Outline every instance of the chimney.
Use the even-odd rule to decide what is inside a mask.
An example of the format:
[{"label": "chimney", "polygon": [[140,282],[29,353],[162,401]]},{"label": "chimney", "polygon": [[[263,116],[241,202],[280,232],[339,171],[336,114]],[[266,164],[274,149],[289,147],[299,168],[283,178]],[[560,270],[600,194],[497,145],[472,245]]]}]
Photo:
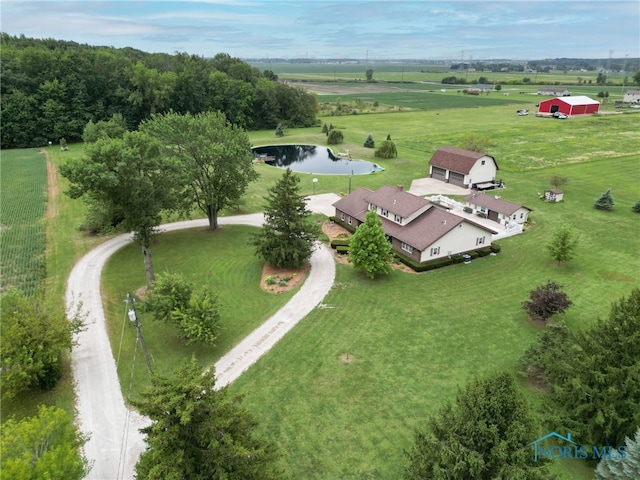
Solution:
[{"label": "chimney", "polygon": [[398,184],[397,186],[397,190],[399,191],[403,191],[403,185]]}]

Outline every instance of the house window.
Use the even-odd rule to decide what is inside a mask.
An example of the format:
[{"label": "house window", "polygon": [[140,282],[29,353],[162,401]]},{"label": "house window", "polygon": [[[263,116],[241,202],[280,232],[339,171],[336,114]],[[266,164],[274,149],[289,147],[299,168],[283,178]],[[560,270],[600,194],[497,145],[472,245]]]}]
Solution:
[{"label": "house window", "polygon": [[370,204],[370,210],[375,211],[377,210],[377,206],[374,204]]},{"label": "house window", "polygon": [[341,212],[340,214],[340,218],[343,222],[345,220],[345,216],[344,212]]},{"label": "house window", "polygon": [[412,246],[407,244],[403,242],[402,242],[401,246],[402,250],[407,251],[405,252],[411,253],[413,252],[413,248]]},{"label": "house window", "polygon": [[348,220],[347,222],[350,226],[352,223],[352,217],[350,216],[348,216]]},{"label": "house window", "polygon": [[485,236],[481,236],[483,237],[478,237],[476,240],[476,245],[481,245],[485,243]]},{"label": "house window", "polygon": [[517,214],[514,214],[513,216],[513,220],[516,220],[517,216]]},{"label": "house window", "polygon": [[398,215],[395,215],[394,220],[398,223],[402,223],[402,217]]},{"label": "house window", "polygon": [[485,165],[485,160],[482,160],[481,163],[481,165]]},{"label": "house window", "polygon": [[384,209],[382,209],[381,212],[382,215],[386,217],[388,216],[388,211]]},{"label": "house window", "polygon": [[435,256],[439,254],[440,252],[440,247],[434,247],[432,248],[431,249],[431,256]]},{"label": "house window", "polygon": [[524,215],[523,211],[520,215],[521,220],[522,219]]},{"label": "house window", "polygon": [[486,207],[482,206],[481,205],[480,210],[481,212],[485,213],[486,211]]}]

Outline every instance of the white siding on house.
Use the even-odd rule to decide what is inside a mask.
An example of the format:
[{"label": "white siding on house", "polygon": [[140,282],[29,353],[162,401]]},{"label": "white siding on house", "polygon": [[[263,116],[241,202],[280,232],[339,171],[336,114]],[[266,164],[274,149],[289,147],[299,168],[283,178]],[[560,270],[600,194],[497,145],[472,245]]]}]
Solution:
[{"label": "white siding on house", "polygon": [[[491,245],[491,233],[472,224],[464,222],[457,227],[450,231],[427,248],[421,252],[420,262],[436,259],[459,253],[477,249]],[[431,256],[432,248],[440,247],[439,254]],[[476,242],[478,237],[485,237],[483,245],[477,245]]]}]

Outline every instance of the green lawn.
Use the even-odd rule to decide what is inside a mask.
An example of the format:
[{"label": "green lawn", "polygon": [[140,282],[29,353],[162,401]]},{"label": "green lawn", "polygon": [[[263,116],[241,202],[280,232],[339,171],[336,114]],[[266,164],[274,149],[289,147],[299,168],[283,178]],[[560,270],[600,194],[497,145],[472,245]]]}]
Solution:
[{"label": "green lawn", "polygon": [[[473,376],[498,369],[515,370],[517,360],[539,331],[530,324],[519,306],[531,289],[549,279],[562,283],[574,304],[565,318],[576,329],[607,313],[609,303],[638,285],[638,216],[629,209],[640,197],[638,115],[611,115],[560,120],[515,116],[515,105],[478,108],[443,108],[439,110],[320,118],[343,130],[346,141],[336,149],[349,148],[353,156],[383,164],[385,172],[354,176],[351,188],[401,184],[408,187],[413,179],[427,176],[429,158],[441,145],[455,145],[469,132],[491,137],[496,145],[492,151],[507,187],[500,195],[531,207],[535,226],[524,235],[504,240],[502,254],[420,275],[396,273],[377,282],[369,281],[340,264],[337,283],[324,302],[328,308],[317,309],[231,388],[246,395],[247,406],[259,416],[263,428],[286,449],[293,478],[397,478],[402,466],[402,450],[410,445],[413,429]],[[182,271],[196,282],[209,283],[221,296],[225,328],[215,348],[188,347],[176,340],[170,328],[143,317],[143,327],[156,370],[167,371],[181,358],[193,355],[210,364],[287,300],[288,294],[276,296],[259,291],[260,263],[246,244],[249,228],[227,227],[215,234],[194,230],[161,235],[153,249],[156,271]],[[133,245],[116,254],[106,267],[103,290],[114,356],[120,356],[119,372],[123,389],[128,396],[134,334],[124,318],[123,296],[144,284],[142,254]],[[86,237],[77,230],[85,208],[62,195],[66,182],[61,177],[55,217],[47,223],[47,295],[62,303],[66,279],[75,261],[105,237]],[[578,257],[566,267],[557,268],[541,246],[556,226],[566,222],[575,225],[583,238]],[[267,190],[281,177],[283,171],[259,164],[260,180],[251,185],[239,209],[226,209],[222,215],[262,211]],[[319,127],[288,130],[281,140],[271,131],[249,132],[252,144],[297,143],[327,144]],[[314,177],[319,177],[316,193],[346,193],[350,182],[347,176],[301,174],[301,194],[312,194]],[[548,204],[536,199],[554,173],[568,177],[564,203]],[[389,133],[398,146],[399,158],[382,161],[361,145],[370,133],[379,144]],[[69,374],[46,403],[61,401],[71,410],[73,397]],[[610,187],[617,205],[612,213],[592,209],[594,200]],[[569,478],[590,479],[587,468],[558,464],[553,467]],[[72,145],[69,153],[47,148],[55,165],[82,153],[82,145]],[[146,370],[139,351],[132,384],[135,392],[146,384]],[[23,404],[3,404],[3,415],[23,409]],[[535,405],[541,405],[541,394],[524,389]],[[123,322],[125,326],[122,351],[119,355]]]},{"label": "green lawn", "polygon": [[[198,344],[188,345],[177,337],[177,330],[164,323],[155,321],[151,315],[138,311],[154,372],[162,374],[170,374],[182,360],[193,355],[203,364],[212,364],[237,343],[285,304],[296,290],[277,295],[262,291],[260,287],[262,264],[254,254],[253,248],[249,243],[251,234],[256,228],[240,226],[221,226],[218,231],[213,232],[200,228],[161,234],[152,248],[155,273],[180,272],[197,287],[205,282],[220,298],[221,332],[214,346]],[[128,292],[134,293],[138,288],[146,284],[142,255],[138,246],[132,244],[113,255],[105,267],[103,278],[103,290],[106,298],[105,311],[109,320],[108,329],[115,358],[119,359],[118,372],[124,396],[135,395],[150,385],[144,360],[139,350],[135,365],[132,391],[130,387],[136,331],[125,317],[125,308],[123,302]]]},{"label": "green lawn", "polygon": [[[621,174],[606,178],[618,193],[616,211],[605,213],[591,207],[601,187],[603,173],[611,170],[634,171],[638,157],[608,162],[594,162],[509,175],[505,198],[521,201],[533,208],[534,227],[524,234],[501,241],[502,254],[420,275],[395,272],[389,277],[372,282],[339,264],[337,283],[324,302],[330,308],[316,309],[267,355],[231,386],[233,391],[245,394],[248,407],[259,415],[265,430],[288,451],[293,478],[327,479],[397,478],[402,467],[402,450],[412,443],[412,430],[474,376],[502,370],[515,372],[518,359],[540,331],[530,323],[520,305],[531,289],[549,279],[562,283],[575,304],[564,317],[573,328],[581,328],[608,312],[609,303],[639,284],[638,216],[629,209],[639,194],[637,176]],[[542,246],[555,227],[569,221],[581,232],[581,248],[575,261],[558,269]],[[564,203],[550,204],[536,200],[536,191],[542,189],[552,173],[569,177]],[[571,465],[554,467],[571,478],[589,478],[587,468]],[[532,398],[537,394],[525,389]]]}]

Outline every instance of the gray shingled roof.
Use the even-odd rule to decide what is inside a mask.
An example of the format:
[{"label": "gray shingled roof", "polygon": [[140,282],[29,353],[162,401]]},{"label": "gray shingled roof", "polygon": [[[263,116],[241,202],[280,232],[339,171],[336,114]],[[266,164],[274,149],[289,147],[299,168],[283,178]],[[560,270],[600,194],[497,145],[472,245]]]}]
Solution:
[{"label": "gray shingled roof", "polygon": [[483,153],[474,152],[449,146],[445,146],[436,151],[429,162],[430,165],[442,168],[459,173],[468,174],[477,160],[485,156],[493,160],[497,170],[498,168],[494,158]]},{"label": "gray shingled roof", "polygon": [[490,210],[509,215],[511,215],[521,208],[525,208],[531,211],[531,209],[515,203],[503,199],[477,192],[474,192],[464,197],[465,201],[476,205],[483,206]]}]

